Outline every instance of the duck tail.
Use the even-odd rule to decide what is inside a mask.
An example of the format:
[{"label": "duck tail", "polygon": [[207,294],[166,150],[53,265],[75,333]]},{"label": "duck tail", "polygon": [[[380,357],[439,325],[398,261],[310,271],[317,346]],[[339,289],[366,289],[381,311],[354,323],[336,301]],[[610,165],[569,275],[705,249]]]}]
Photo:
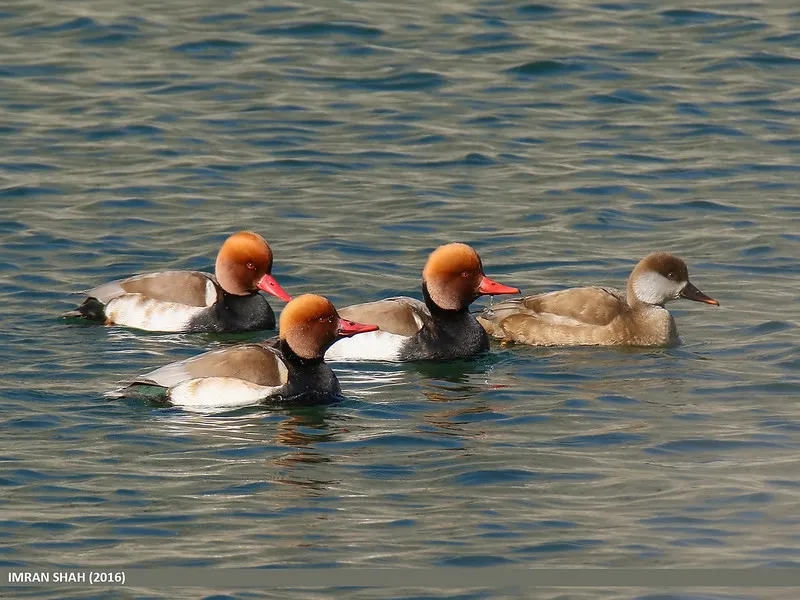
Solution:
[{"label": "duck tail", "polygon": [[75,309],[64,314],[63,318],[83,318],[91,320],[104,321],[105,319],[105,305],[95,298],[89,297],[79,306]]}]

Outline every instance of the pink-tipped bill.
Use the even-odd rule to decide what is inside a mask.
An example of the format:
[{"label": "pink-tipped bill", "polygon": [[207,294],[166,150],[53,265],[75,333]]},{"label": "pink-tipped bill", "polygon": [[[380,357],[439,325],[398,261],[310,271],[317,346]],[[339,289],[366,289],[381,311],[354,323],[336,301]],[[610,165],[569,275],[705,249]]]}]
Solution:
[{"label": "pink-tipped bill", "polygon": [[275,296],[287,302],[291,301],[292,297],[286,292],[283,289],[277,281],[269,274],[265,274],[258,283],[258,288],[267,293]]},{"label": "pink-tipped bill", "polygon": [[337,335],[340,337],[349,337],[361,333],[375,331],[379,329],[378,325],[368,324],[363,324],[340,318],[338,328]]},{"label": "pink-tipped bill", "polygon": [[484,275],[479,287],[479,292],[484,295],[515,294],[519,294],[519,289],[501,284],[494,281],[485,276]]}]

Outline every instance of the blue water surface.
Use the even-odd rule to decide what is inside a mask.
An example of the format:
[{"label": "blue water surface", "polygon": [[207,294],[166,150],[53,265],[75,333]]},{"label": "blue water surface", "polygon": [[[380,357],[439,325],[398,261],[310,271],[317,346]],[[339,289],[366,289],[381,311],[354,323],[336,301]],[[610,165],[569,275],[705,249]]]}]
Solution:
[{"label": "blue water surface", "polygon": [[[800,95],[800,12],[789,3],[538,3],[468,0],[458,3],[333,2],[318,4],[198,1],[142,2],[18,0],[0,8],[3,56],[0,66],[0,295],[4,305],[0,342],[0,449],[0,566],[25,568],[242,567],[728,567],[798,567],[798,491],[800,483],[800,234]],[[671,251],[687,260],[693,282],[722,305],[718,308],[686,302],[671,304],[684,344],[666,349],[540,349],[494,344],[490,355],[450,365],[338,364],[346,400],[333,406],[202,414],[103,397],[123,379],[224,344],[265,337],[156,334],[64,322],[59,316],[81,299],[72,293],[120,276],[167,268],[210,269],[222,240],[237,229],[252,229],[267,237],[275,253],[274,274],[290,293],[325,293],[339,306],[399,294],[419,296],[422,265],[433,247],[459,239],[479,249],[488,276],[531,293],[588,284],[622,287],[636,261],[653,250]],[[93,590],[32,587],[12,590],[17,597],[309,598],[314,590],[169,589]],[[763,598],[759,591],[733,589],[705,590],[541,590],[541,598]],[[410,578],[407,589],[327,590],[328,595],[357,598],[498,598],[515,593],[490,580],[482,589],[419,589]],[[768,597],[797,597],[775,588]]]}]

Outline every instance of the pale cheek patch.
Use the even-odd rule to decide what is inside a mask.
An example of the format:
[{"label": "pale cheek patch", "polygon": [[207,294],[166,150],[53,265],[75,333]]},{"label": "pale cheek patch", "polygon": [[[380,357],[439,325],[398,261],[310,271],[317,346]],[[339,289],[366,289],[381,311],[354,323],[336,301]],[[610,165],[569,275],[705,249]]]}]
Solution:
[{"label": "pale cheek patch", "polygon": [[634,293],[639,300],[648,304],[660,305],[666,302],[677,298],[682,285],[671,281],[665,277],[655,272],[651,272],[643,274],[637,278],[633,285],[633,289]]},{"label": "pale cheek patch", "polygon": [[403,336],[382,331],[375,331],[360,334],[339,340],[328,349],[325,355],[325,360],[338,361],[355,361],[362,360],[395,361],[399,360],[400,351],[402,347],[410,338]]},{"label": "pale cheek patch", "polygon": [[208,309],[204,307],[192,307],[177,303],[159,301],[137,294],[125,294],[127,295],[111,300],[106,307],[107,323],[122,325],[139,329],[153,331],[176,332],[185,331],[193,318]]},{"label": "pale cheek patch", "polygon": [[217,408],[227,409],[254,405],[276,393],[281,387],[261,386],[241,379],[222,377],[207,377],[187,381],[179,384],[168,391],[168,396],[172,404],[191,410],[201,410]]}]

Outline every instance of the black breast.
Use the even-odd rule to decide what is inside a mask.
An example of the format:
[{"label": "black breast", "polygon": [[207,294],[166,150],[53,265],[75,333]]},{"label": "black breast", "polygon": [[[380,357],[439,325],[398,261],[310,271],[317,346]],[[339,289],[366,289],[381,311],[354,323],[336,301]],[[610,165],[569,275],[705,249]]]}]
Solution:
[{"label": "black breast", "polygon": [[467,309],[456,311],[445,311],[437,307],[432,310],[430,316],[426,315],[422,329],[410,340],[401,353],[400,360],[454,360],[472,357],[488,350],[489,346],[489,338],[485,331]]},{"label": "black breast", "polygon": [[279,352],[288,370],[288,380],[279,397],[270,398],[269,404],[282,403],[295,405],[327,404],[341,400],[341,390],[337,377],[327,364],[321,359],[303,359],[293,352],[284,341],[280,340],[274,346]]},{"label": "black breast", "polygon": [[236,296],[223,291],[214,305],[193,319],[189,327],[189,331],[198,332],[241,332],[274,329],[276,324],[274,312],[265,298],[257,293],[245,296]]}]

